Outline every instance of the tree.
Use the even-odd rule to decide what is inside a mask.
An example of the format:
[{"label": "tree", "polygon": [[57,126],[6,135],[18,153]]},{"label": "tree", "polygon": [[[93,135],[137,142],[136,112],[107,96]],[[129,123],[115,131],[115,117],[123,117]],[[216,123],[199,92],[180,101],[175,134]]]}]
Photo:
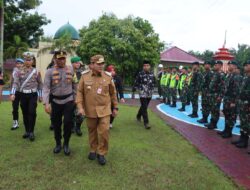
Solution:
[{"label": "tree", "polygon": [[235,60],[237,60],[241,65],[248,60],[250,60],[250,46],[246,44],[238,44],[238,49],[235,49],[233,48],[229,50],[231,54],[235,56]]},{"label": "tree", "polygon": [[4,10],[5,8],[4,17],[4,41],[5,39],[4,47],[5,51],[7,49],[9,44],[13,44],[13,36],[16,35],[20,36],[22,41],[26,43],[31,47],[33,47],[37,46],[40,36],[44,35],[43,34],[43,31],[42,26],[47,24],[50,23],[50,19],[49,21],[45,16],[46,15],[40,15],[36,12],[33,13],[29,11],[32,10],[39,6],[42,2],[39,0],[5,0],[4,3]]},{"label": "tree", "polygon": [[135,74],[138,70],[142,68],[142,64],[145,59],[151,61],[152,65],[159,63],[160,57],[160,53],[163,49],[164,43],[160,42],[158,34],[155,33],[152,26],[148,21],[138,17],[129,16],[124,19],[119,19],[113,14],[109,14],[105,13],[97,20],[92,20],[88,27],[83,27],[80,31],[81,42],[77,52],[83,59],[84,62],[89,62],[90,57],[96,54],[104,54],[107,64],[114,64],[116,67],[119,73],[121,73],[123,79],[126,79],[126,83],[131,83]]},{"label": "tree", "polygon": [[196,51],[191,50],[189,51],[188,52],[188,53],[202,60],[207,61],[207,60],[211,61],[214,55],[214,52],[213,52],[209,50],[205,50],[205,51],[201,53],[198,51],[194,52]]},{"label": "tree", "polygon": [[23,52],[27,51],[29,46],[28,45],[27,43],[21,41],[21,39],[18,35],[14,35],[14,39],[13,43],[6,42],[7,45],[8,43],[8,47],[5,52],[5,58],[12,58],[21,57],[23,53]]}]

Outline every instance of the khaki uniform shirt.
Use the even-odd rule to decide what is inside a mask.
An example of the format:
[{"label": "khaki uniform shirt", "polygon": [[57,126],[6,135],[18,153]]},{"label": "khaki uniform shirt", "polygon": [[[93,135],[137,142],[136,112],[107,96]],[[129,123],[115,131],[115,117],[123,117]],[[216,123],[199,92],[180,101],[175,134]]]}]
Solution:
[{"label": "khaki uniform shirt", "polygon": [[103,71],[100,75],[96,75],[91,71],[90,70],[83,72],[83,73],[79,82],[78,87],[76,100],[78,109],[79,108],[83,108],[87,117],[92,118],[97,118],[104,117],[110,115],[111,115],[111,105],[115,108],[117,108],[117,100],[116,89],[114,83],[110,74],[106,72]]}]

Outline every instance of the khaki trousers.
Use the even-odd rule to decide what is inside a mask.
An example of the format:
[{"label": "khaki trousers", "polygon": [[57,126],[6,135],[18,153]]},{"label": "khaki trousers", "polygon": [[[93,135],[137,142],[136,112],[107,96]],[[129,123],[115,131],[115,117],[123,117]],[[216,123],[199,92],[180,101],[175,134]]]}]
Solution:
[{"label": "khaki trousers", "polygon": [[95,152],[100,155],[106,155],[108,151],[109,133],[109,129],[110,117],[109,115],[101,118],[87,118],[87,121],[86,119],[88,129],[89,137],[90,152]]}]

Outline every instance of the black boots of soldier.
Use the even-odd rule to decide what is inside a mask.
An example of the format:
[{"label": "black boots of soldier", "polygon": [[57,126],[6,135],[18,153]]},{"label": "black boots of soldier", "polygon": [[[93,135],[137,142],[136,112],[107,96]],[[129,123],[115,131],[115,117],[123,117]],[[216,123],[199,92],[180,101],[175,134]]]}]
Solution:
[{"label": "black boots of soldier", "polygon": [[196,121],[199,123],[203,124],[208,123],[207,117],[206,116],[202,116],[204,117]]},{"label": "black boots of soldier", "polygon": [[182,104],[182,107],[179,109],[177,110],[181,112],[185,111],[185,104]]},{"label": "black boots of soldier", "polygon": [[105,155],[101,155],[94,153],[96,152],[90,152],[88,156],[88,159],[91,160],[95,160],[97,158],[99,164],[101,165],[105,165],[106,164],[106,160],[104,156]]},{"label": "black boots of soldier", "polygon": [[172,107],[176,107],[176,102],[174,102],[169,106]]},{"label": "black boots of soldier", "polygon": [[194,113],[187,115],[192,118],[197,118],[198,116],[197,112],[192,112]]},{"label": "black boots of soldier", "polygon": [[247,134],[241,131],[240,134],[241,132],[241,134],[238,140],[234,141],[232,141],[232,145],[233,143],[236,147],[241,148],[247,148],[248,146],[248,140],[249,138]]},{"label": "black boots of soldier", "polygon": [[232,137],[232,130],[233,128],[227,125],[226,125],[224,130],[222,131],[218,131],[217,134],[221,135],[222,138],[228,138]]},{"label": "black boots of soldier", "polygon": [[27,132],[26,131],[22,137],[25,139],[29,138],[30,141],[34,141],[35,140],[35,136],[33,132],[29,133]]}]

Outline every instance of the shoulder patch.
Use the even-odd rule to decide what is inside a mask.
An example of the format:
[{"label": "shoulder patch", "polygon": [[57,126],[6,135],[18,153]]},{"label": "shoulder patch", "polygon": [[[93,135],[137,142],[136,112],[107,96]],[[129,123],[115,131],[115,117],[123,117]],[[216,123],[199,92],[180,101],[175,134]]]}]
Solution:
[{"label": "shoulder patch", "polygon": [[112,77],[111,73],[106,71],[104,73],[109,76]]},{"label": "shoulder patch", "polygon": [[86,70],[80,73],[82,74],[82,75],[90,72],[90,70]]}]

